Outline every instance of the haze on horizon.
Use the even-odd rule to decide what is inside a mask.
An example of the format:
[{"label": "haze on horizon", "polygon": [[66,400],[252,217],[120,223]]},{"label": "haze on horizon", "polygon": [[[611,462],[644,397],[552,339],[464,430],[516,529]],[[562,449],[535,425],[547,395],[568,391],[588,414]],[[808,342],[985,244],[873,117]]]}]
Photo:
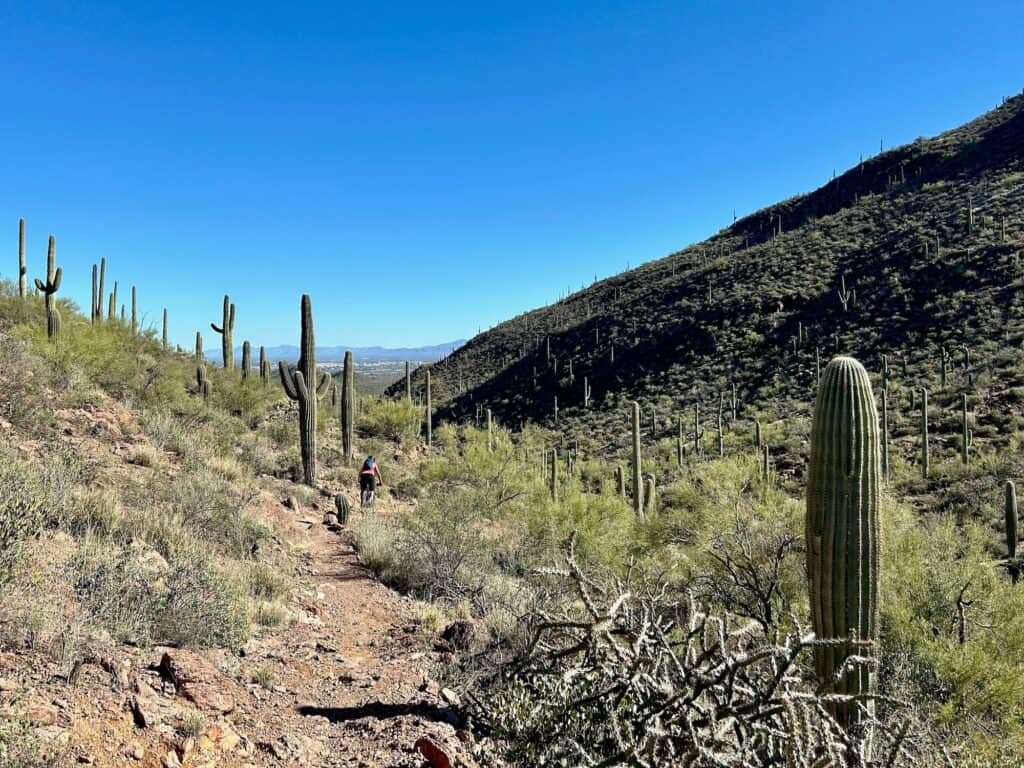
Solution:
[{"label": "haze on horizon", "polygon": [[0,241],[8,244],[0,275],[12,276],[18,217],[27,221],[30,274],[39,275],[49,232],[55,233],[67,297],[88,304],[90,264],[106,256],[111,280],[138,284],[141,309],[151,323],[169,307],[172,342],[190,347],[197,328],[215,348],[209,322],[219,322],[222,297],[228,292],[239,309],[235,336],[271,346],[297,343],[299,295],[313,296],[318,345],[419,346],[460,339],[590,282],[679,249],[768,204],[813,189],[865,156],[963,123],[1024,88],[1024,11],[1018,2],[932,3],[927,11],[877,2],[839,8],[811,2],[745,4],[741,15],[726,4],[630,3],[524,3],[503,7],[474,4],[306,4],[302,10],[190,2],[159,9],[119,0],[81,7],[61,2],[16,0],[0,9],[0,80],[9,108],[0,126],[4,156],[0,211]]}]

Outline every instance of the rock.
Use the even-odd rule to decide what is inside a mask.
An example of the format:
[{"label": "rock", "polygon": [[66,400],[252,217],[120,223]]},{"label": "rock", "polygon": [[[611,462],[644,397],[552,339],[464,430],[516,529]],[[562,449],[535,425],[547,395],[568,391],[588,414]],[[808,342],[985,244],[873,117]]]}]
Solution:
[{"label": "rock", "polygon": [[39,726],[40,725],[46,726],[56,724],[58,719],[59,714],[57,709],[50,705],[41,703],[29,707],[25,713],[25,718],[28,723]]},{"label": "rock", "polygon": [[182,765],[176,751],[170,751],[164,755],[161,761],[163,768],[181,768]]},{"label": "rock", "polygon": [[234,698],[223,690],[232,683],[204,658],[196,652],[181,650],[165,652],[160,664],[160,670],[175,684],[179,693],[202,710],[226,714],[232,712],[236,705]]},{"label": "rock", "polygon": [[296,497],[293,495],[288,497],[284,500],[283,504],[286,508],[291,509],[295,511],[299,510],[299,503]]},{"label": "rock", "polygon": [[241,737],[228,723],[216,723],[209,728],[199,740],[198,747],[200,751],[231,752],[240,743]]},{"label": "rock", "polygon": [[141,728],[149,728],[154,726],[157,722],[157,718],[154,710],[144,702],[140,696],[134,695],[128,699],[126,704],[132,713],[135,724]]},{"label": "rock", "polygon": [[440,697],[448,706],[456,707],[460,706],[461,702],[459,697],[456,692],[449,688],[442,688],[440,691]]},{"label": "rock", "polygon": [[144,748],[139,744],[135,744],[132,749],[130,755],[134,760],[138,761],[142,761],[145,757],[146,753]]},{"label": "rock", "polygon": [[415,747],[428,762],[432,768],[452,768],[453,764],[451,758],[448,754],[436,741],[429,737],[422,737],[415,742]]},{"label": "rock", "polygon": [[324,515],[323,522],[324,525],[330,527],[338,525],[338,517],[333,513],[329,512]]}]

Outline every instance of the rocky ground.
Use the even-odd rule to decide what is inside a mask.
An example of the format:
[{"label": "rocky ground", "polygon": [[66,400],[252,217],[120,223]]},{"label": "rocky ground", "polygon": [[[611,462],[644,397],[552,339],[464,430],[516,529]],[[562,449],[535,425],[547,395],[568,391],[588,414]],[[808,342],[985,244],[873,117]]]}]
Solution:
[{"label": "rocky ground", "polygon": [[[274,766],[357,766],[364,768],[473,765],[471,736],[460,728],[457,696],[430,679],[430,668],[441,658],[432,641],[417,631],[414,604],[373,579],[361,565],[349,531],[329,517],[330,496],[300,507],[286,481],[265,477],[254,514],[274,523],[276,543],[296,566],[286,620],[275,628],[260,628],[238,656],[221,650],[201,651],[162,647],[143,648],[85,641],[70,669],[49,650],[7,646],[0,651],[0,711],[26,718],[40,741],[58,748],[70,764],[148,768]],[[64,413],[66,438],[86,453],[119,457],[121,471],[143,471],[131,465],[131,420],[122,413],[97,426],[95,415]],[[399,510],[398,502],[379,502],[374,514],[392,514]],[[59,562],[60,539],[47,542]]]}]

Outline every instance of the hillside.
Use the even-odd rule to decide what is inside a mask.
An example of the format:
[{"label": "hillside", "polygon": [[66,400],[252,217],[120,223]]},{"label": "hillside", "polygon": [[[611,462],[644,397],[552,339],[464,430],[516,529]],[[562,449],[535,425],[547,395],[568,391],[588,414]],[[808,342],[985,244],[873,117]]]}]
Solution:
[{"label": "hillside", "polygon": [[[870,157],[811,193],[795,197],[741,219],[706,241],[595,284],[552,305],[520,315],[476,337],[433,367],[433,397],[443,419],[475,418],[480,407],[491,408],[497,420],[514,427],[528,420],[554,427],[556,397],[560,431],[606,453],[625,445],[625,404],[634,398],[658,415],[657,436],[675,435],[677,417],[686,414],[686,430],[692,439],[692,409],[698,401],[713,420],[721,396],[735,384],[741,409],[779,415],[808,411],[818,346],[823,363],[836,351],[853,354],[877,371],[886,353],[901,385],[928,385],[937,374],[942,346],[960,361],[962,344],[972,349],[972,377],[983,386],[979,406],[983,412],[1001,402],[1007,388],[1021,383],[1019,349],[1024,319],[1017,291],[1024,276],[1018,255],[1024,240],[1024,96],[1018,96],[960,128]],[[844,281],[852,296],[845,312],[838,296]],[[591,407],[583,407],[584,376],[592,390]],[[422,389],[422,370],[416,372],[416,388]]]}]

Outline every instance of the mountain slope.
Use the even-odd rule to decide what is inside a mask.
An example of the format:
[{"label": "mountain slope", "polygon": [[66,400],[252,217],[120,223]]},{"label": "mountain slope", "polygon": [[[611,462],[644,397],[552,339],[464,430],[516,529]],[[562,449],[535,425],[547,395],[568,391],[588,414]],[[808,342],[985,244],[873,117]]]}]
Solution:
[{"label": "mountain slope", "polygon": [[[474,415],[479,407],[490,407],[498,419],[514,426],[528,420],[554,425],[554,402],[558,397],[559,427],[599,448],[624,444],[624,402],[633,399],[667,417],[690,413],[695,402],[717,409],[720,395],[736,385],[741,406],[769,407],[776,412],[807,408],[814,381],[816,346],[825,360],[837,351],[854,354],[876,371],[885,353],[910,384],[928,384],[937,371],[941,347],[977,346],[974,363],[994,369],[971,371],[972,385],[980,376],[995,375],[1014,385],[1016,355],[1006,358],[984,344],[1006,336],[1019,348],[1022,314],[1017,292],[1022,276],[1018,255],[1024,236],[1024,96],[1018,96],[960,128],[870,157],[810,194],[795,197],[748,216],[704,242],[593,285],[553,305],[525,313],[474,338],[433,367],[433,397],[443,419]],[[674,435],[674,423],[661,418],[655,435]],[[583,408],[583,376],[594,391],[590,408]],[[838,294],[844,282],[852,294],[844,312]]]}]

